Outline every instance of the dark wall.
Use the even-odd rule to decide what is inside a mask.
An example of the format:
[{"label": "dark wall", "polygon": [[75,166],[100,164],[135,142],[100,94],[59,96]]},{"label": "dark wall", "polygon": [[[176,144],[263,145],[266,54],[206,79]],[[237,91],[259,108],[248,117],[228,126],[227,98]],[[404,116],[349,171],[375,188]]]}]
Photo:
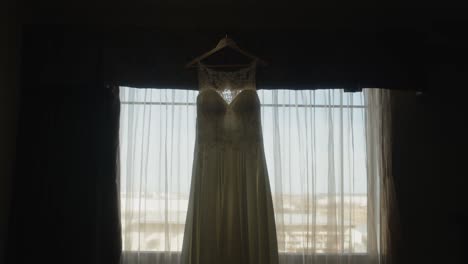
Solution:
[{"label": "dark wall", "polygon": [[[126,27],[117,29],[101,28],[92,28],[88,26],[40,25],[28,25],[25,29],[27,42],[24,52],[31,54],[27,59],[33,65],[28,68],[30,77],[44,84],[86,83],[88,77],[100,71],[105,82],[136,87],[166,87],[186,89],[197,89],[196,71],[192,69],[185,69],[184,65],[195,57],[212,49],[224,35],[223,31],[212,29],[197,30],[183,29],[152,29],[137,27]],[[358,29],[354,31],[348,29],[337,32],[331,30],[303,29],[292,28],[290,29],[246,29],[230,30],[230,36],[243,48],[255,54],[268,62],[268,67],[259,67],[257,74],[257,88],[262,89],[297,89],[385,87],[395,89],[422,89],[426,87],[419,81],[426,68],[411,67],[415,59],[404,55],[421,56],[421,50],[415,46],[425,41],[425,35],[411,36],[413,45],[403,45],[394,39],[401,37],[410,37],[411,31],[383,33]],[[99,61],[100,65],[92,64]]]},{"label": "dark wall", "polygon": [[[38,33],[38,45],[45,45],[51,41],[57,43],[44,48],[56,49],[59,63],[69,63],[65,65],[44,62],[48,69],[46,78],[72,80],[79,78],[79,71],[89,71],[92,67],[70,62],[75,58],[80,59],[83,45],[103,48],[104,64],[110,81],[117,79],[126,85],[155,86],[157,80],[163,85],[179,86],[185,88],[196,81],[183,70],[183,65],[198,55],[212,48],[226,33],[237,41],[240,46],[256,54],[270,63],[261,80],[269,80],[265,86],[275,84],[280,87],[295,82],[295,87],[307,82],[328,87],[381,87],[405,89],[436,89],[447,82],[457,83],[468,70],[465,63],[468,59],[467,40],[463,33],[468,25],[464,10],[460,8],[448,8],[440,4],[432,7],[427,1],[422,5],[408,3],[387,5],[373,3],[369,1],[355,1],[340,5],[338,1],[277,1],[225,1],[203,0],[194,2],[185,0],[159,1],[135,0],[131,4],[107,0],[96,2],[87,0],[65,3],[61,1],[48,0],[39,2],[26,1],[23,22]],[[440,74],[448,78],[439,79]],[[61,74],[54,74],[57,68]],[[42,34],[49,31],[52,35]]]},{"label": "dark wall", "polygon": [[19,85],[18,86],[19,58],[18,50],[19,25],[16,16],[16,7],[13,1],[2,1],[0,5],[0,263],[3,263],[5,242],[7,231],[7,224],[10,201],[10,188],[11,178],[14,169],[13,165],[15,153],[15,146],[17,121]]}]

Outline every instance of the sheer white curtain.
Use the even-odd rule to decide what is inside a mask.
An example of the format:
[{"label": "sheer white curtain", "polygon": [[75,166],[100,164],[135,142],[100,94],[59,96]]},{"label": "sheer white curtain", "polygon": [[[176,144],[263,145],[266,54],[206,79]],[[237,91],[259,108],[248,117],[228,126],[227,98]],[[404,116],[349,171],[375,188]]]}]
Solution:
[{"label": "sheer white curtain", "polygon": [[[382,198],[386,192],[384,179],[388,176],[389,166],[387,157],[388,145],[387,128],[384,108],[387,104],[388,91],[377,89],[367,89],[358,93],[346,93],[342,90],[295,91],[291,90],[258,90],[262,108],[262,123],[266,156],[274,205],[281,263],[379,263],[386,244],[386,207],[391,201]],[[121,87],[121,214],[123,238],[123,263],[178,263],[182,242],[189,193],[195,135],[196,107],[196,91],[160,89],[141,89]]]},{"label": "sheer white curtain", "polygon": [[383,107],[388,105],[389,96],[388,91],[376,89],[366,89],[358,93],[346,93],[341,90],[292,91],[288,90],[264,91],[260,93],[262,104],[262,120],[265,148],[273,195],[281,263],[379,263],[383,252],[382,243],[385,239],[381,224],[385,222],[381,199],[382,192],[388,193],[383,188],[383,177],[387,177],[385,169],[388,164],[387,156],[383,156],[384,152],[389,150],[383,146],[383,137],[387,135]]},{"label": "sheer white curtain", "polygon": [[123,263],[177,263],[182,245],[185,220],[189,194],[195,135],[196,108],[195,104],[197,92],[193,91],[158,89],[141,89],[121,87],[120,156],[120,165],[121,213],[123,249]]}]

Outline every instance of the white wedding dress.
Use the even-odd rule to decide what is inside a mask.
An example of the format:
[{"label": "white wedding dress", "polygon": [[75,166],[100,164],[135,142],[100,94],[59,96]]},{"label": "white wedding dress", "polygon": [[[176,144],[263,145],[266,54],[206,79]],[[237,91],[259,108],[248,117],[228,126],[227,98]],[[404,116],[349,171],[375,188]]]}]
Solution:
[{"label": "white wedding dress", "polygon": [[278,255],[275,222],[262,137],[260,114],[260,103],[255,87],[255,62],[250,67],[231,72],[215,71],[199,64],[199,94],[197,98],[197,129],[191,187],[183,244],[181,260],[182,264],[278,264]]}]

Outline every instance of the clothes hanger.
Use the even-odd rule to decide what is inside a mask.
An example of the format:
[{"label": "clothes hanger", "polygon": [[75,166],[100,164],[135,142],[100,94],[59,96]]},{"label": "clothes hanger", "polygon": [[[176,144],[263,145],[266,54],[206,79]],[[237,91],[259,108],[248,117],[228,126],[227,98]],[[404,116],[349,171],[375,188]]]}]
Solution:
[{"label": "clothes hanger", "polygon": [[[221,50],[228,47],[253,60],[257,61],[257,63],[263,66],[269,65],[266,62],[244,50],[238,47],[236,43],[230,38],[229,39],[226,33],[226,37],[220,40],[215,48],[205,53],[186,64],[186,68],[196,67],[196,63],[197,64],[208,57]],[[235,64],[224,64],[222,65],[206,65],[209,67],[244,67],[249,65]]]}]

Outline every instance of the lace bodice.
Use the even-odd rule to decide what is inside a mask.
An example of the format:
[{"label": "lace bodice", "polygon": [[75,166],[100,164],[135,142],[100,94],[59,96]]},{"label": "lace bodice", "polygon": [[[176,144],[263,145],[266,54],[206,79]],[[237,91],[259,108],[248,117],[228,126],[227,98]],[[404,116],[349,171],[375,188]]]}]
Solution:
[{"label": "lace bodice", "polygon": [[199,78],[200,92],[197,99],[197,136],[199,143],[203,144],[223,146],[230,145],[229,147],[236,148],[247,146],[254,143],[258,143],[261,139],[260,102],[255,87],[255,63],[247,68],[232,72],[214,71],[202,65],[199,68]]},{"label": "lace bodice", "polygon": [[207,89],[213,89],[219,93],[224,99],[227,103],[231,103],[234,98],[238,95],[240,91],[247,89],[255,90],[256,88],[255,78],[256,72],[256,62],[254,61],[248,67],[235,71],[219,71],[210,69],[201,63],[199,63],[198,72],[199,87],[200,91]]}]

